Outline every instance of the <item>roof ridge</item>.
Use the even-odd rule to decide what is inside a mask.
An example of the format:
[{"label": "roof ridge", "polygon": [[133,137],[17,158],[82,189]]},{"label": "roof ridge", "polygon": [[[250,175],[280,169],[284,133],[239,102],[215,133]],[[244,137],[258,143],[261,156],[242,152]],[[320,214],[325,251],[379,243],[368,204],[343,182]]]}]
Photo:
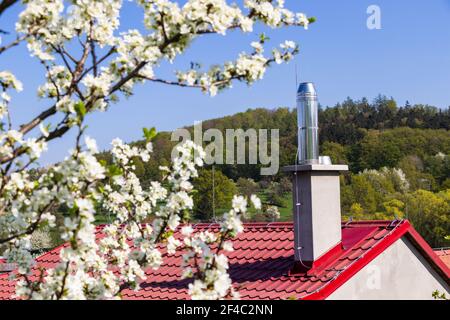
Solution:
[{"label": "roof ridge", "polygon": [[342,227],[359,227],[364,226],[383,227],[387,227],[395,222],[399,223],[403,220],[361,220],[359,221],[343,221],[342,223]]},{"label": "roof ridge", "polygon": [[[400,220],[361,220],[359,221],[342,221],[341,226],[344,227],[349,227],[372,226],[382,226],[380,227],[388,226],[394,222]],[[244,228],[257,227],[261,228],[264,227],[268,228],[285,227],[293,227],[293,221],[277,221],[273,222],[243,222]],[[196,228],[206,228],[204,227],[216,228],[220,227],[220,222],[193,222],[191,223],[182,223],[177,227],[180,228],[187,225],[191,225]],[[96,226],[97,232],[102,230],[102,229],[109,224],[100,224]]]},{"label": "roof ridge", "polygon": [[[244,230],[255,229],[267,229],[288,228],[293,228],[293,222],[244,222],[243,224]],[[195,223],[191,225],[195,229],[221,228],[219,223],[208,223],[203,222],[201,223]],[[180,228],[186,224],[180,224],[178,228]]]}]

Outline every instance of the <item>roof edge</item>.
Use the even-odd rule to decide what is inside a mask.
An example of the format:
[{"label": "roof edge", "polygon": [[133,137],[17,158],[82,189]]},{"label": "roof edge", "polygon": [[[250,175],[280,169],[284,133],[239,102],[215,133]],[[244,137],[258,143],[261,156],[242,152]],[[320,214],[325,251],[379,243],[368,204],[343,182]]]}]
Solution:
[{"label": "roof edge", "polygon": [[406,235],[407,237],[418,250],[424,257],[432,266],[434,265],[436,271],[443,277],[445,282],[450,286],[450,268],[444,263],[421,235],[411,226],[408,231]]},{"label": "roof edge", "polygon": [[398,240],[404,236],[408,237],[416,248],[439,274],[446,283],[450,285],[450,268],[442,261],[428,244],[413,227],[408,220],[403,220],[397,224],[391,232],[381,241],[359,259],[358,259],[347,268],[340,273],[324,287],[317,291],[303,298],[306,300],[316,300],[325,299],[329,296],[362,269]]}]

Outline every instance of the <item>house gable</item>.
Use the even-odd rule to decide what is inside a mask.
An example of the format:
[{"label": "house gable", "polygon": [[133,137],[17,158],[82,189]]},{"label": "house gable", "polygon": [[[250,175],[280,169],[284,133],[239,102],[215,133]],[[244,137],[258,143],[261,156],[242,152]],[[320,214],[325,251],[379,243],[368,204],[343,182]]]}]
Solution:
[{"label": "house gable", "polygon": [[443,278],[416,247],[409,237],[405,235],[399,239],[363,268],[355,275],[329,296],[328,299],[411,299],[432,299],[432,293],[436,290],[450,294],[450,287]]}]

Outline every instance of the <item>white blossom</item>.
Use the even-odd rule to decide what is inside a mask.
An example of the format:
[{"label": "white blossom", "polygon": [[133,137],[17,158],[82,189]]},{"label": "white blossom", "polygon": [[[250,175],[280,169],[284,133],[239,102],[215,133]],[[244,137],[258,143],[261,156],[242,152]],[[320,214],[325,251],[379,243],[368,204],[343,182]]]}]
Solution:
[{"label": "white blossom", "polygon": [[242,196],[237,196],[235,195],[232,200],[232,205],[233,209],[237,212],[242,212],[242,213],[246,212],[247,206],[247,200]]},{"label": "white blossom", "polygon": [[48,129],[42,124],[44,123],[41,123],[39,127],[39,128],[41,132],[44,137],[48,137],[49,135]]},{"label": "white blossom", "polygon": [[261,209],[261,200],[255,195],[251,195],[250,199],[253,205],[257,210]]},{"label": "white blossom", "polygon": [[[27,51],[46,69],[43,83],[37,89],[37,94],[49,108],[34,120],[23,126],[6,125],[0,131],[0,156],[4,168],[10,168],[1,181],[0,204],[5,214],[0,215],[0,239],[7,239],[5,257],[18,265],[17,297],[41,299],[111,299],[119,297],[123,287],[139,288],[139,283],[146,279],[145,268],[159,268],[164,261],[158,243],[166,245],[169,255],[182,246],[186,248],[184,277],[197,277],[188,288],[193,299],[209,299],[238,298],[238,293],[233,289],[228,272],[228,262],[224,253],[232,250],[232,238],[244,229],[240,218],[247,210],[247,199],[240,196],[233,197],[233,209],[223,215],[218,234],[208,231],[197,232],[188,224],[181,228],[182,239],[174,238],[173,233],[193,208],[191,180],[198,176],[197,168],[204,165],[205,151],[190,140],[178,148],[179,154],[170,165],[160,168],[165,177],[163,182],[152,181],[148,187],[142,186],[134,171],[136,157],[147,163],[154,148],[149,141],[144,148],[128,145],[118,138],[112,141],[111,164],[96,159],[98,148],[94,139],[84,136],[86,115],[98,111],[106,111],[120,98],[133,94],[135,85],[147,81],[156,81],[198,88],[212,96],[232,86],[235,80],[251,84],[263,78],[268,67],[274,63],[288,62],[299,49],[295,43],[287,41],[264,56],[265,41],[251,42],[252,53],[240,52],[234,60],[202,70],[196,67],[176,72],[176,79],[157,79],[159,67],[185,53],[198,37],[212,33],[224,35],[233,29],[251,33],[256,22],[273,28],[294,25],[308,27],[309,21],[305,14],[293,12],[284,7],[284,1],[246,0],[240,5],[221,0],[189,0],[182,3],[166,0],[136,1],[143,13],[143,25],[129,31],[119,30],[122,0],[71,1],[53,0],[24,1],[15,27],[18,39],[25,39]],[[55,224],[56,218],[51,208],[66,205],[69,213],[61,224],[62,238],[69,244],[60,251],[60,263],[44,272],[40,283],[24,281],[23,276],[30,272],[34,262],[31,253],[30,229],[34,232]],[[35,165],[48,147],[46,142],[63,135],[75,126],[79,133],[75,147],[64,160],[45,168],[40,168],[36,179],[27,170],[27,166]],[[9,122],[10,90],[20,92],[24,86],[10,71],[0,71],[0,120]],[[113,220],[104,230],[105,237],[96,240],[95,216],[100,208],[110,212]],[[261,202],[254,195],[249,199],[255,208],[261,208]],[[195,268],[186,265],[195,256],[199,261]],[[209,247],[222,243],[219,253]],[[143,224],[150,218],[154,219],[152,224]]]},{"label": "white blossom", "polygon": [[181,242],[173,237],[172,235],[171,237],[169,237],[167,241],[168,241],[167,249],[169,254],[175,254],[176,250],[181,244]]},{"label": "white blossom", "polygon": [[265,214],[271,219],[274,220],[278,220],[280,217],[280,213],[278,209],[278,207],[274,206],[269,206],[266,210]]},{"label": "white blossom", "polygon": [[89,137],[85,137],[85,142],[87,147],[91,153],[98,153],[98,151],[97,144],[95,140]]},{"label": "white blossom", "polygon": [[5,89],[8,88],[12,88],[19,92],[23,90],[23,85],[11,72],[7,71],[0,71],[0,82],[1,86]]}]

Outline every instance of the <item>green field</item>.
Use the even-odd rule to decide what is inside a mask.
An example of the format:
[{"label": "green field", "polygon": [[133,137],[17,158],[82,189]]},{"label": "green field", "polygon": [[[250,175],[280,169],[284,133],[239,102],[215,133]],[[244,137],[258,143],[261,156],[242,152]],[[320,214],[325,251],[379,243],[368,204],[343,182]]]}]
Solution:
[{"label": "green field", "polygon": [[280,214],[280,221],[292,221],[293,217],[292,216],[293,210],[293,206],[292,195],[289,195],[284,198],[284,206],[279,208]]},{"label": "green field", "polygon": [[[279,221],[292,221],[293,204],[292,203],[292,195],[290,194],[283,197],[283,205],[282,207],[278,207],[280,213],[280,217]],[[258,196],[264,204],[267,200],[267,195],[263,192],[262,192],[258,194]]]}]

